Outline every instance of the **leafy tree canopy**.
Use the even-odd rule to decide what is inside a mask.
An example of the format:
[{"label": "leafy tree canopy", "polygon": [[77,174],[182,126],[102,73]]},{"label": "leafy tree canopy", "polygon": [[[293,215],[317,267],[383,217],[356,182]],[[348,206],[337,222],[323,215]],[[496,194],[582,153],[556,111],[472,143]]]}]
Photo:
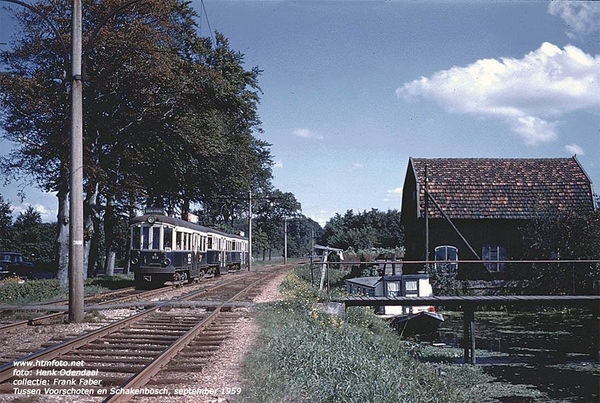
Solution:
[{"label": "leafy tree canopy", "polygon": [[343,216],[338,213],[328,222],[324,229],[324,233],[321,239],[323,244],[338,248],[345,249],[352,248],[355,250],[361,250],[375,248],[380,248],[393,249],[402,246],[404,242],[404,233],[403,228],[400,222],[400,213],[396,210],[390,210],[383,212],[376,209],[356,214],[352,210],[348,210]]}]

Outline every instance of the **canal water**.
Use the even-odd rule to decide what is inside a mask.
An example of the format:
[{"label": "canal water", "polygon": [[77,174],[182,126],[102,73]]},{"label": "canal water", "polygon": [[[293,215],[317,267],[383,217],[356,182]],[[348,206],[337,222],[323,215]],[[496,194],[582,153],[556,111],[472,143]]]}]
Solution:
[{"label": "canal water", "polygon": [[[552,401],[579,402],[600,402],[600,367],[597,360],[598,349],[597,332],[594,327],[599,325],[589,311],[574,309],[556,310],[552,309],[533,312],[481,311],[476,312],[476,361],[486,373],[496,378],[500,382],[518,385],[530,385],[542,392]],[[462,312],[447,312],[443,312],[445,321],[436,334],[430,335],[427,340],[436,344],[462,348],[463,328]],[[542,401],[532,398],[500,399],[502,402],[537,402]],[[456,362],[462,362],[462,357]]]}]

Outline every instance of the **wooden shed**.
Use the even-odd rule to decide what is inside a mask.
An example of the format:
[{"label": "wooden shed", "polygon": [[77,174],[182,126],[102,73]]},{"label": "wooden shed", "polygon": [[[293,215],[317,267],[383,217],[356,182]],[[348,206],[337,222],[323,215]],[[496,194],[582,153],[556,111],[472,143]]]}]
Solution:
[{"label": "wooden shed", "polygon": [[[405,228],[406,260],[482,260],[490,263],[475,265],[448,265],[448,270],[457,270],[461,278],[482,278],[487,273],[502,272],[506,267],[502,261],[521,256],[523,250],[521,227],[528,221],[545,211],[576,211],[586,215],[594,210],[593,191],[591,181],[575,156],[570,158],[515,159],[501,158],[442,158],[436,159],[410,158],[404,183],[401,218]],[[405,273],[423,268],[411,268],[405,265]]]}]

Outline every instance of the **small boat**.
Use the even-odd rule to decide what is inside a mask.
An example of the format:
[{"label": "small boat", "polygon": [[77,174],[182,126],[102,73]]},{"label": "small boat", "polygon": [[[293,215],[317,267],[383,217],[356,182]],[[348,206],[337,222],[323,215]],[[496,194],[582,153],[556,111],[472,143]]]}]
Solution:
[{"label": "small boat", "polygon": [[397,316],[391,319],[391,326],[398,331],[401,335],[406,336],[417,334],[422,334],[435,332],[444,321],[444,318],[442,314],[436,312],[426,311],[422,311],[416,313]]}]

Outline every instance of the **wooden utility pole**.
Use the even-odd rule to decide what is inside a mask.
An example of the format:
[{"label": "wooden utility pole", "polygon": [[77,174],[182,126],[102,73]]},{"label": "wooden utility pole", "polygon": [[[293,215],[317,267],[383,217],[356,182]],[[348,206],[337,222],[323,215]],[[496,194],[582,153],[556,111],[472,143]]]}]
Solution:
[{"label": "wooden utility pole", "polygon": [[429,208],[429,201],[428,178],[428,169],[426,164],[425,166],[425,176],[424,180],[425,186],[424,198],[425,196],[424,205],[424,210],[425,218],[424,216],[425,228],[425,261],[429,261],[429,216],[428,212]]},{"label": "wooden utility pole", "polygon": [[249,207],[248,228],[248,249],[249,253],[248,260],[248,271],[251,271],[252,267],[252,261],[253,257],[252,252],[252,198],[251,191],[250,189],[248,193],[249,195]]},{"label": "wooden utility pole", "polygon": [[287,265],[288,255],[288,251],[287,242],[288,232],[287,217],[284,217],[284,264]]}]

